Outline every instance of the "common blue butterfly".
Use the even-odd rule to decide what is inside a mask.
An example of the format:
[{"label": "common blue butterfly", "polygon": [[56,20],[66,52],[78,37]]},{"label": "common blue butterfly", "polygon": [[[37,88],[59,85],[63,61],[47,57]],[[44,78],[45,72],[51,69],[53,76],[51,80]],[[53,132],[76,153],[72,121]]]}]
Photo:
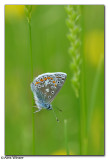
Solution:
[{"label": "common blue butterfly", "polygon": [[33,93],[34,97],[35,103],[38,109],[38,110],[34,112],[37,112],[41,110],[41,109],[45,109],[52,110],[52,105],[50,104],[54,99],[55,97],[62,87],[66,79],[67,75],[66,73],[60,72],[57,72],[53,73],[46,73],[42,74],[35,78],[31,84],[31,89]]}]

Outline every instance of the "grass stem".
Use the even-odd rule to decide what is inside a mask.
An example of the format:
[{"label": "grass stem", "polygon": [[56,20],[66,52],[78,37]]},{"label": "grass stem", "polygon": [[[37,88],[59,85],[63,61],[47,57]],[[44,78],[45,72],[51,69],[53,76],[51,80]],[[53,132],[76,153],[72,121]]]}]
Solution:
[{"label": "grass stem", "polygon": [[104,58],[102,54],[99,60],[98,66],[96,71],[95,78],[93,84],[91,96],[89,106],[90,113],[89,111],[88,114],[89,112],[88,117],[88,124],[87,129],[88,127],[88,133],[89,133],[91,125],[91,121],[93,114],[95,106],[96,99],[98,87],[99,87],[99,83],[101,75],[101,71],[104,65]]},{"label": "grass stem", "polygon": [[65,141],[66,151],[67,155],[69,155],[68,142],[67,127],[67,120],[64,120],[64,131]]},{"label": "grass stem", "polygon": [[[32,154],[35,155],[35,121],[34,108],[32,107],[32,150]],[[29,31],[30,45],[30,50],[31,64],[31,81],[33,81],[33,62],[32,49],[32,45],[31,32],[31,22],[29,21],[28,25],[29,23]],[[35,105],[34,104],[33,95],[32,98],[32,106]]]},{"label": "grass stem", "polygon": [[81,138],[81,111],[80,107],[81,109],[80,98],[78,98],[77,100],[78,106],[77,104],[78,108],[78,112],[79,116],[78,115],[79,118],[78,123],[79,127],[78,125],[79,132],[78,130],[79,133],[78,135],[79,141],[79,155],[82,155],[82,151]]},{"label": "grass stem", "polygon": [[82,44],[81,47],[81,56],[82,62],[81,69],[82,67],[81,74],[81,82],[79,83],[81,83],[80,87],[81,85],[80,90],[80,99],[81,103],[80,110],[80,117],[81,133],[81,139],[82,155],[87,155],[87,146],[88,142],[87,133],[87,111],[86,96],[86,68],[85,63],[84,48],[84,11],[83,13],[84,9],[82,5],[81,7],[81,15],[82,13],[81,20],[81,28],[82,26],[81,39]]}]

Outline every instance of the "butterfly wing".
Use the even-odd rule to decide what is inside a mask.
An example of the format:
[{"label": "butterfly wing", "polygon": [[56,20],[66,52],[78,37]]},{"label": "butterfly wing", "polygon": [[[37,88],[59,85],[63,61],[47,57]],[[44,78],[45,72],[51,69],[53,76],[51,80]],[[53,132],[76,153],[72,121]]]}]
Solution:
[{"label": "butterfly wing", "polygon": [[35,86],[35,91],[38,98],[39,99],[40,97],[40,101],[41,99],[43,103],[51,103],[54,99],[62,87],[66,79],[67,75],[65,73],[59,72],[55,72],[57,73],[46,73],[39,76],[35,78],[33,82]]},{"label": "butterfly wing", "polygon": [[42,102],[44,98],[43,94],[42,93],[36,86],[34,83],[31,83],[31,89],[33,93],[35,101],[40,102]]},{"label": "butterfly wing", "polygon": [[52,84],[48,84],[48,86],[50,89],[50,91],[47,96],[46,99],[48,102],[49,103],[51,103],[54,99],[62,87],[66,79],[66,76],[68,76],[64,73],[54,73],[54,80],[52,80],[56,82],[55,83],[53,82]]}]

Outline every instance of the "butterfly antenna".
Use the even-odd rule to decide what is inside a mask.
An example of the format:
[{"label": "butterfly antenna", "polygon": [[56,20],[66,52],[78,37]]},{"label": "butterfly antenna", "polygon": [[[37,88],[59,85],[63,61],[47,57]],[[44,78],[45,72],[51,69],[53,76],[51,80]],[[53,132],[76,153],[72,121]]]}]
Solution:
[{"label": "butterfly antenna", "polygon": [[53,112],[55,117],[56,117],[57,122],[59,122],[59,121],[53,108],[52,110]]},{"label": "butterfly antenna", "polygon": [[56,108],[61,112],[63,111],[57,107],[54,108]]}]

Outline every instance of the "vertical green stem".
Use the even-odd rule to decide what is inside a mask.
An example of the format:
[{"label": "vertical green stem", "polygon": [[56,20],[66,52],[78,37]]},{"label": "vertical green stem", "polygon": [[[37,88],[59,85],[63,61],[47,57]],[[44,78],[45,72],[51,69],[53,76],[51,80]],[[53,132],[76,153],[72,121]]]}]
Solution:
[{"label": "vertical green stem", "polygon": [[87,129],[88,127],[88,133],[89,133],[91,125],[91,121],[94,110],[96,98],[97,92],[98,86],[99,88],[99,84],[101,73],[101,71],[103,67],[104,63],[104,59],[103,55],[101,55],[98,65],[95,77],[93,84],[92,91],[90,99],[89,109],[90,111],[88,115],[88,124]]},{"label": "vertical green stem", "polygon": [[82,151],[81,138],[82,138],[81,135],[81,111],[80,107],[81,109],[80,98],[77,99],[77,105],[78,103],[77,107],[78,105],[78,112],[79,116],[78,123],[79,126],[78,127],[79,133],[78,131],[79,135],[78,133],[79,143],[79,154],[82,155]]},{"label": "vertical green stem", "polygon": [[[32,154],[35,155],[35,121],[34,108],[32,107]],[[30,45],[30,49],[31,63],[31,81],[33,81],[33,63],[32,50],[32,46],[31,33],[31,22],[29,21],[28,25],[29,23],[29,31]],[[33,96],[32,97],[32,106],[34,105]]]},{"label": "vertical green stem", "polygon": [[31,22],[27,23],[29,24],[29,31],[30,43],[30,50],[31,62],[31,78],[33,82],[33,61],[32,50],[32,46],[31,33]]},{"label": "vertical green stem", "polygon": [[82,59],[81,55],[80,55],[83,49],[81,47],[81,26],[82,28],[81,21],[81,9],[80,5],[69,5],[65,7],[68,15],[67,21],[67,25],[69,30],[68,38],[70,42],[70,46],[69,51],[72,61],[71,64],[72,74],[73,72],[72,81],[72,85],[75,92],[76,98],[77,98],[77,102],[79,118],[78,124],[79,126],[78,130],[79,128],[78,136],[80,149],[79,152],[80,156],[82,153],[82,143],[81,124],[81,119],[83,119],[81,111],[81,106],[80,95],[81,97],[82,93],[80,93],[80,80],[81,66],[80,68],[81,63],[81,59]]},{"label": "vertical green stem", "polygon": [[69,155],[68,142],[67,129],[67,120],[64,120],[64,131],[65,141],[66,151],[67,155]]},{"label": "vertical green stem", "polygon": [[84,11],[83,13],[84,9],[82,5],[81,7],[81,13],[82,11],[81,22],[82,29],[81,36],[81,43],[82,41],[81,49],[81,53],[82,61],[81,70],[82,68],[81,73],[81,79],[80,94],[81,101],[80,112],[80,116],[81,132],[81,139],[82,151],[82,155],[87,155],[87,145],[88,141],[87,136],[87,111],[86,96],[86,76],[85,63],[84,48]]}]

